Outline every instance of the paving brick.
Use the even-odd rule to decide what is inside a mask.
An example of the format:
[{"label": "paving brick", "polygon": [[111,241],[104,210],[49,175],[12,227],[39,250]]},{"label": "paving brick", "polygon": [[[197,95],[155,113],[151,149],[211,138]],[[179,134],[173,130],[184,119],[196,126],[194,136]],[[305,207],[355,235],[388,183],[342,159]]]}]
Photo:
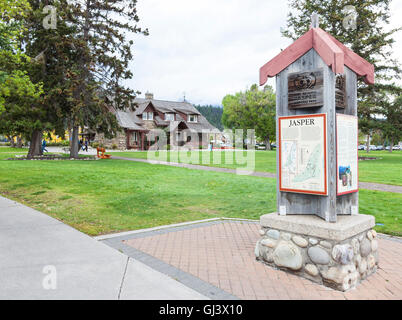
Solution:
[{"label": "paving brick", "polygon": [[226,221],[169,230],[150,236],[137,237],[126,241],[126,244],[167,263],[172,265],[241,299],[304,299],[311,300],[321,299],[325,300],[342,299],[402,299],[402,242],[391,240],[384,238],[379,238],[380,267],[376,274],[372,275],[365,281],[346,293],[337,291],[285,272],[280,270],[276,270],[255,260],[254,251],[255,244],[259,237],[259,225],[255,223],[242,223],[234,221]]}]

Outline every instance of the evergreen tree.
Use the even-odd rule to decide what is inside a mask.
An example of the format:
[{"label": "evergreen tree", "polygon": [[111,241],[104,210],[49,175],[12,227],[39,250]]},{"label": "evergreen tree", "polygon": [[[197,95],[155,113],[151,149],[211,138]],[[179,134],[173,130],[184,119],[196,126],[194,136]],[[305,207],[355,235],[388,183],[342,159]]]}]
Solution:
[{"label": "evergreen tree", "polygon": [[[382,92],[392,95],[401,93],[401,88],[395,84],[395,80],[400,79],[400,68],[397,62],[391,58],[392,54],[393,35],[402,28],[387,29],[390,17],[390,6],[391,0],[289,0],[290,11],[288,18],[286,29],[282,32],[285,37],[296,39],[309,30],[311,22],[311,17],[314,12],[318,13],[320,20],[320,27],[329,33],[356,53],[374,65],[375,69],[376,83],[372,85],[366,85],[360,80],[358,84],[358,106],[359,126],[361,131],[369,136],[373,129],[379,128],[380,124],[377,120],[376,115],[387,112],[382,102]],[[344,23],[351,16],[345,10],[348,6],[353,6],[357,20],[355,28],[345,28]]]},{"label": "evergreen tree", "polygon": [[[27,75],[26,64],[29,63],[29,57],[24,54],[21,49],[20,42],[24,30],[23,25],[23,21],[30,9],[29,3],[25,0],[0,0],[0,115],[5,109],[6,98],[12,99],[12,96],[17,99],[27,97],[28,99],[37,95],[40,91],[39,87],[35,86]],[[19,95],[23,96],[17,97]]]},{"label": "evergreen tree", "polygon": [[402,138],[402,94],[396,98],[391,102],[385,100],[384,107],[384,111],[381,113],[384,114],[385,118],[381,127],[383,135],[388,141],[390,145],[390,152],[392,152],[393,146],[399,142]]},{"label": "evergreen tree", "polygon": [[118,124],[115,117],[110,111],[111,103],[115,109],[133,107],[132,102],[136,93],[122,84],[124,80],[132,78],[133,74],[128,67],[133,57],[132,49],[133,41],[128,39],[129,34],[141,33],[147,35],[148,31],[136,26],[139,21],[136,9],[136,0],[111,0],[105,1],[89,0],[68,1],[72,9],[71,21],[77,28],[77,32],[74,38],[74,45],[77,53],[75,67],[70,74],[72,105],[68,113],[68,120],[73,130],[70,157],[78,158],[78,128],[87,127],[104,133],[108,137],[112,136],[118,129]]},{"label": "evergreen tree", "polygon": [[222,117],[223,110],[222,107],[218,106],[208,105],[196,105],[195,107],[208,121],[211,124],[217,128],[222,131],[223,130]]},{"label": "evergreen tree", "polygon": [[33,114],[34,106],[37,104],[42,93],[42,87],[41,83],[34,84],[29,73],[31,66],[31,59],[24,51],[22,43],[23,34],[25,30],[24,23],[26,18],[31,10],[29,3],[25,0],[0,0],[0,14],[1,18],[0,23],[0,133],[4,134],[12,138],[17,135],[29,136],[29,132],[36,122],[36,114]]}]

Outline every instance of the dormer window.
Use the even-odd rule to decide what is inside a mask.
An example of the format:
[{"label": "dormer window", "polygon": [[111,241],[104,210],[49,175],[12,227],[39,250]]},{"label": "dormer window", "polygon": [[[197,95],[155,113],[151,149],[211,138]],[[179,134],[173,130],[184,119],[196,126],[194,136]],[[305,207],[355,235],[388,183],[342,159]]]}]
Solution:
[{"label": "dormer window", "polygon": [[188,122],[198,122],[198,116],[196,115],[189,115],[188,118]]},{"label": "dormer window", "polygon": [[144,112],[142,115],[142,119],[145,120],[153,120],[153,112]]},{"label": "dormer window", "polygon": [[165,116],[165,120],[168,121],[174,121],[175,119],[175,114],[173,113],[166,113]]}]

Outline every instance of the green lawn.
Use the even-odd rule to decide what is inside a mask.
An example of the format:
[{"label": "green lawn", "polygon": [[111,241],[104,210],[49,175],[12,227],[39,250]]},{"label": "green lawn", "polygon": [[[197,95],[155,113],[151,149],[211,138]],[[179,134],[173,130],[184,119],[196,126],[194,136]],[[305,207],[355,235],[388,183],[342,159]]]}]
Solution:
[{"label": "green lawn", "polygon": [[389,184],[402,186],[402,151],[394,151],[391,153],[387,151],[372,151],[368,153],[364,151],[360,151],[358,156],[362,156],[375,157],[379,159],[375,160],[359,161],[359,180],[365,182],[371,182]]},{"label": "green lawn", "polygon": [[[231,217],[257,219],[263,214],[275,211],[276,205],[276,184],[274,179],[195,170],[119,160],[79,161],[0,161],[0,193],[4,196],[18,201],[52,216],[88,234],[93,235],[151,227],[173,223],[216,217]],[[375,228],[382,232],[402,236],[402,227],[400,219],[400,206],[402,202],[402,194],[389,193],[360,190],[360,212],[374,215],[379,223],[385,224]],[[10,154],[4,152],[14,152],[0,147],[0,159],[9,158]]]},{"label": "green lawn", "polygon": [[[123,157],[143,159],[154,159],[163,161],[184,163],[197,164],[209,166],[230,168],[233,169],[246,167],[247,152],[243,151],[233,151],[229,150],[225,151],[217,150],[210,152],[206,150],[196,151],[191,152],[181,151],[164,151],[152,153],[145,152],[111,152],[111,155]],[[276,151],[255,151],[255,171],[272,172],[276,171]]]},{"label": "green lawn", "polygon": [[14,199],[46,213],[90,235],[145,228],[155,226],[215,217],[233,217],[258,219],[260,215],[274,211],[276,206],[274,197],[276,185],[273,179],[260,178],[194,170],[118,160],[102,160],[100,161],[0,161],[0,193],[5,196]]},{"label": "green lawn", "polygon": [[[370,182],[397,185],[402,186],[402,151],[395,151],[391,153],[384,151],[374,151],[368,153],[360,151],[359,155],[379,158],[377,160],[359,161],[359,180],[363,182]],[[181,151],[179,152],[175,151],[165,152],[167,151],[154,154],[150,153],[150,159],[159,159],[165,161],[179,162],[197,164],[209,166],[231,168],[243,168],[246,166],[241,162],[246,153],[242,151],[218,151],[210,152],[206,151],[194,152],[192,159],[189,152]],[[255,151],[255,171],[276,173],[276,151]],[[118,156],[145,159],[148,157],[147,152],[116,152],[112,155]],[[203,157],[208,160],[203,162]],[[214,163],[214,157],[215,159],[217,163]]]}]

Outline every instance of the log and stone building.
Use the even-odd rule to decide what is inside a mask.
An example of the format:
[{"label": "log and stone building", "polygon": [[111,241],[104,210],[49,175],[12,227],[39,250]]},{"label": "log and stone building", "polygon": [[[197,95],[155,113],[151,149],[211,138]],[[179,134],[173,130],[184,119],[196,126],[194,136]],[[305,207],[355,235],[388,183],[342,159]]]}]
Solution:
[{"label": "log and stone building", "polygon": [[203,148],[207,148],[210,140],[215,140],[220,138],[221,134],[220,130],[210,124],[206,118],[190,103],[186,101],[180,102],[161,100],[154,99],[153,93],[146,93],[144,98],[137,98],[133,101],[137,106],[135,110],[119,110],[111,109],[115,114],[121,128],[121,132],[113,139],[105,139],[102,134],[97,134],[93,141],[102,144],[105,148],[110,148],[114,147],[123,150],[129,149],[140,150],[147,150],[156,142],[149,133],[155,129],[163,130],[166,133],[167,143],[172,149],[183,147],[192,149]]}]

